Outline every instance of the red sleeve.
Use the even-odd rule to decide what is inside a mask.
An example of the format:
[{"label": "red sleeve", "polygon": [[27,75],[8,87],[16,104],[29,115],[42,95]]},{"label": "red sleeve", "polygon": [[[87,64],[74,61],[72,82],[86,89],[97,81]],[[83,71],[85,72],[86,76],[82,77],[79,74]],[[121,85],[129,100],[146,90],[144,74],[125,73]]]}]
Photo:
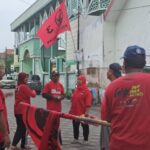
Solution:
[{"label": "red sleeve", "polygon": [[49,88],[49,83],[47,83],[44,87],[43,91],[41,92],[44,93],[48,93],[50,89]]},{"label": "red sleeve", "polygon": [[30,97],[35,97],[36,95],[36,94],[35,90],[30,89],[27,85],[22,85],[20,88],[21,92],[22,90],[24,94],[29,96]]},{"label": "red sleeve", "polygon": [[3,111],[4,109],[4,107],[1,96],[0,99],[0,111]]},{"label": "red sleeve", "polygon": [[86,90],[86,106],[89,107],[91,106],[92,102],[92,96],[90,91],[88,90]]}]

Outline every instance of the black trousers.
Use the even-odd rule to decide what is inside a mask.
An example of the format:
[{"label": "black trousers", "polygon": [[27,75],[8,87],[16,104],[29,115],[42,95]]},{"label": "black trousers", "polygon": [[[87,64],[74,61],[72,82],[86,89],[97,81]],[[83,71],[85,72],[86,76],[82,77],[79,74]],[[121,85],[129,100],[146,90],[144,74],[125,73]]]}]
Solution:
[{"label": "black trousers", "polygon": [[83,129],[83,136],[85,141],[88,141],[89,131],[89,125],[84,123],[81,123],[77,121],[72,120],[74,121],[71,123],[73,123],[73,127],[74,139],[78,139],[79,137],[79,131],[80,123]]},{"label": "black trousers", "polygon": [[0,150],[5,150],[3,141],[1,144],[0,142]]},{"label": "black trousers", "polygon": [[21,114],[17,114],[15,115],[16,119],[17,127],[13,140],[12,145],[15,146],[19,143],[20,139],[21,141],[21,148],[25,148],[26,140],[26,129],[25,125],[23,121],[22,115]]},{"label": "black trousers", "polygon": [[59,132],[59,140],[61,145],[62,145],[62,141],[61,130]]}]

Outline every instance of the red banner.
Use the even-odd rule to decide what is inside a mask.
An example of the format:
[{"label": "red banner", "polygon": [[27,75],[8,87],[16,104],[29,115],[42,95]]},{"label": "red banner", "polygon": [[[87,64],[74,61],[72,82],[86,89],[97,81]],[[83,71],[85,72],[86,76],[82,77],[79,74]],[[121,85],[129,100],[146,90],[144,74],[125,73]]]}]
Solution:
[{"label": "red banner", "polygon": [[60,5],[49,17],[42,25],[39,29],[37,33],[38,36],[41,40],[46,48],[50,47],[52,45],[57,41],[57,37],[59,34],[64,32],[68,30],[69,31],[71,30],[69,20],[67,14],[66,6],[65,5],[65,1],[63,1]]},{"label": "red banner", "polygon": [[26,126],[27,130],[35,144],[38,148],[40,150],[61,150],[61,147],[59,139],[59,125],[60,121],[59,117],[60,117],[58,113],[47,111],[43,109],[34,107],[24,103],[21,103],[21,105],[23,112],[23,120]]}]

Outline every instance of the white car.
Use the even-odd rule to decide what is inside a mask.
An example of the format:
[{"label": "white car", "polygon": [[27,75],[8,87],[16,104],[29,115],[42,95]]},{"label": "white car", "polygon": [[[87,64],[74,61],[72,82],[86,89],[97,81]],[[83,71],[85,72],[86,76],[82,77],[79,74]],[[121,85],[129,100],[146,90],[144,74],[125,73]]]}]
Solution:
[{"label": "white car", "polygon": [[2,88],[15,88],[16,86],[16,81],[13,77],[9,75],[7,77],[6,74],[0,82],[1,89]]}]

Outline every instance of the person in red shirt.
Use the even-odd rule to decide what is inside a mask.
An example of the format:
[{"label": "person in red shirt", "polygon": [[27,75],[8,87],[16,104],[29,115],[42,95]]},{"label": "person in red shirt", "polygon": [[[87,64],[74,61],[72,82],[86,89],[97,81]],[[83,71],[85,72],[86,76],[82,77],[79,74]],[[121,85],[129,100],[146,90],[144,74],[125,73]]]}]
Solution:
[{"label": "person in red shirt", "polygon": [[[61,102],[64,98],[65,96],[64,92],[64,88],[62,84],[59,81],[59,73],[55,71],[53,71],[51,75],[51,81],[47,83],[44,87],[42,94],[43,98],[45,98],[47,101],[47,109],[49,110],[58,111],[56,112],[61,112],[62,109]],[[60,142],[62,145],[61,133],[59,133]]]},{"label": "person in red shirt", "polygon": [[[4,94],[2,90],[0,88],[0,150],[5,150],[5,148],[9,148],[10,146],[11,140],[10,142],[9,131],[9,127],[7,115],[7,110],[5,102],[5,98],[9,96],[12,96],[13,94],[12,92],[8,92]],[[0,80],[2,80],[2,76],[3,78],[4,73],[0,67]]]},{"label": "person in red shirt", "polygon": [[5,97],[1,89],[0,90],[0,150],[4,150],[7,146],[8,149],[10,145],[9,130],[9,127],[7,117],[7,111],[5,101]]},{"label": "person in red shirt", "polygon": [[[111,65],[110,63],[107,73],[107,79],[111,81],[111,82],[115,80],[120,77],[121,77],[121,72],[122,68],[121,68],[120,64],[116,63],[112,63]],[[105,126],[101,126],[100,139],[100,149],[103,150],[109,150],[109,140],[110,128]]]},{"label": "person in red shirt", "polygon": [[[70,114],[76,115],[78,116],[85,115],[83,116],[88,116],[89,112],[92,102],[92,97],[91,93],[88,88],[86,84],[86,80],[85,76],[81,75],[77,78],[77,86],[73,93],[71,101],[72,103],[71,102]],[[73,120],[73,125],[74,141],[71,143],[75,144],[80,142],[78,142],[79,134],[79,130],[80,122]],[[89,125],[84,123],[81,123],[81,124],[83,128],[83,136],[84,138],[83,143],[85,143],[85,145],[88,141],[89,131]]]},{"label": "person in red shirt", "polygon": [[23,121],[22,115],[22,111],[21,107],[22,108],[19,104],[22,102],[30,104],[30,99],[31,97],[35,97],[36,95],[36,94],[35,90],[31,90],[27,84],[28,76],[29,75],[23,72],[22,72],[18,74],[18,82],[17,87],[15,91],[15,98],[14,111],[16,119],[17,127],[13,140],[11,149],[14,150],[17,148],[18,147],[16,147],[20,140],[21,140],[21,148],[24,149],[25,149],[26,139],[26,129],[25,125]]},{"label": "person in red shirt", "polygon": [[44,87],[42,94],[43,97],[46,98],[47,102],[47,108],[48,110],[52,110],[56,111],[61,112],[61,100],[64,99],[65,95],[64,93],[64,89],[63,85],[59,82],[59,73],[54,71],[53,70],[51,77],[51,81],[47,83]]},{"label": "person in red shirt", "polygon": [[126,75],[115,80],[107,87],[102,104],[101,109],[101,118],[110,122],[111,124],[111,129],[110,138],[109,142],[110,150],[150,150],[150,141],[149,143],[150,135],[150,127],[149,129],[150,122],[150,118],[148,114],[150,113],[150,96],[149,92],[150,86],[150,75],[142,72],[145,65],[146,61],[145,62],[146,56],[144,48],[135,45],[133,46],[129,46],[124,53],[123,59],[124,59],[123,67]]},{"label": "person in red shirt", "polygon": [[7,112],[5,102],[5,98],[3,93],[0,88],[0,150],[4,150],[7,146],[8,149],[10,145],[9,130],[9,129],[7,117]]}]

